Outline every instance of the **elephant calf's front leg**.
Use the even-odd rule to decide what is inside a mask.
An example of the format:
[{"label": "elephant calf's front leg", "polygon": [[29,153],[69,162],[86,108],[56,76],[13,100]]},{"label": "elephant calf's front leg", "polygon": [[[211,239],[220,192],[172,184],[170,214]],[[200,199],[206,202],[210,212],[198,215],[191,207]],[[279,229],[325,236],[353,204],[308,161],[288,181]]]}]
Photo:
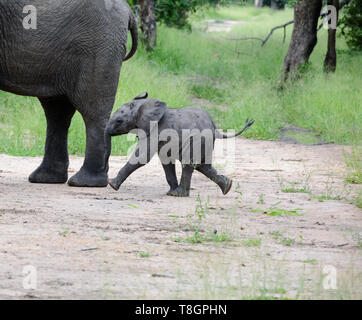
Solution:
[{"label": "elephant calf's front leg", "polygon": [[116,178],[107,180],[109,184],[113,189],[118,190],[122,184],[133,172],[147,164],[151,160],[155,153],[155,150],[151,150],[149,140],[141,141],[140,142],[134,153],[131,158],[123,168],[121,169]]},{"label": "elephant calf's front leg", "polygon": [[123,182],[135,171],[141,167],[145,165],[140,163],[136,164],[131,164],[129,161],[119,172],[116,178],[110,179],[108,181],[109,185],[115,190],[118,191]]}]

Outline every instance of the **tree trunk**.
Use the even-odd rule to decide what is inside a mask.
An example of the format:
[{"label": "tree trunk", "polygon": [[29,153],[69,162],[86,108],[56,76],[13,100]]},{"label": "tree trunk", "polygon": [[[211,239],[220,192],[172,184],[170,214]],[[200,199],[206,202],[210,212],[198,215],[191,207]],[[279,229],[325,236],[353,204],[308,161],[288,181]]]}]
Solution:
[{"label": "tree trunk", "polygon": [[285,8],[285,4],[279,1],[273,0],[271,0],[271,2],[270,7],[275,10],[280,10]]},{"label": "tree trunk", "polygon": [[157,39],[157,25],[156,25],[154,0],[140,0],[140,6],[141,8],[140,13],[140,17],[142,36],[142,41],[145,46],[147,51],[153,50],[156,45]]},{"label": "tree trunk", "polygon": [[263,0],[254,0],[254,6],[258,8],[261,8],[263,4]]},{"label": "tree trunk", "polygon": [[284,61],[284,66],[282,72],[282,81],[295,78],[298,74],[299,68],[309,61],[309,58],[317,42],[317,31],[318,21],[322,6],[322,0],[301,0],[294,6],[294,27],[291,42],[288,51]]},{"label": "tree trunk", "polygon": [[[328,48],[324,63],[324,70],[326,73],[331,72],[335,72],[337,63],[336,44],[336,29],[332,28],[328,28]],[[328,5],[331,5],[337,8],[337,24],[338,22],[339,0],[328,0]]]}]

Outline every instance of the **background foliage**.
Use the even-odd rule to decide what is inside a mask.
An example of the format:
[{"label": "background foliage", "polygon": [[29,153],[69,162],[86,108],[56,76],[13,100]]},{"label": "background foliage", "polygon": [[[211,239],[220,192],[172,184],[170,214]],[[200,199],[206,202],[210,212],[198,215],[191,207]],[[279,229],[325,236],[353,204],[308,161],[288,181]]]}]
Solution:
[{"label": "background foliage", "polygon": [[353,49],[362,50],[362,0],[352,0],[350,4],[343,9],[342,16],[340,22],[342,29],[342,34],[345,36],[348,46]]},{"label": "background foliage", "polygon": [[[252,129],[246,133],[246,137],[257,139],[278,139],[281,135],[281,128],[292,125],[307,129],[316,135],[320,135],[325,142],[335,142],[341,144],[351,144],[362,139],[362,110],[361,106],[362,84],[361,72],[362,54],[348,49],[344,38],[337,39],[337,47],[339,52],[337,72],[326,77],[323,72],[323,65],[327,44],[327,31],[323,29],[319,32],[317,45],[311,57],[311,68],[302,80],[281,92],[276,89],[275,85],[279,77],[293,28],[287,28],[287,41],[283,45],[283,30],[277,31],[263,49],[258,41],[229,41],[224,38],[253,37],[264,38],[275,25],[281,24],[293,18],[293,9],[273,10],[267,7],[260,9],[249,6],[230,6],[217,9],[211,7],[203,10],[199,10],[190,16],[190,22],[193,28],[193,33],[163,25],[158,27],[158,45],[150,54],[141,46],[135,57],[123,64],[115,106],[115,110],[142,92],[148,91],[151,96],[167,102],[169,107],[174,108],[195,105],[209,111],[219,127],[225,129],[239,129],[244,123],[247,117],[254,118],[256,122]],[[44,114],[37,98],[17,96],[0,91],[0,153],[25,156],[43,154],[46,126]],[[85,144],[85,128],[81,117],[78,112],[72,122],[69,137],[69,153],[79,155],[84,154]],[[240,22],[229,34],[206,32],[206,19],[223,20],[232,20]],[[113,155],[124,154],[132,142],[127,141],[127,137],[115,137],[113,145]]]}]

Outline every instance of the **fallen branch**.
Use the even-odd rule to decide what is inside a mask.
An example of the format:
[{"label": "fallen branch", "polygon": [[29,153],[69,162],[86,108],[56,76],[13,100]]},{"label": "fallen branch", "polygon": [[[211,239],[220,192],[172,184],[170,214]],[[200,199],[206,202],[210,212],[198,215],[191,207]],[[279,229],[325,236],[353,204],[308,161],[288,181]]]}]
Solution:
[{"label": "fallen branch", "polygon": [[[284,32],[283,43],[285,43],[286,35],[286,27],[294,23],[294,19],[290,21],[285,23],[286,24],[279,25],[271,29],[269,33],[265,39],[264,39],[257,37],[252,37],[232,38],[225,38],[225,39],[233,41],[254,40],[262,41],[261,42],[261,46],[263,47],[269,40],[273,34],[275,30],[283,28]],[[343,0],[340,4],[338,10],[341,10],[344,6],[349,4],[351,0]],[[328,14],[328,12],[323,12],[320,14],[320,18],[324,19]],[[318,28],[318,31],[323,27],[324,21],[323,21]]]},{"label": "fallen branch", "polygon": [[268,42],[268,41],[271,37],[274,31],[281,28],[284,28],[284,37],[283,44],[285,40],[286,28],[287,26],[294,23],[294,20],[293,20],[291,21],[290,21],[282,25],[274,27],[275,28],[272,28],[270,32],[264,41],[263,40],[262,47]]},{"label": "fallen branch", "polygon": [[294,23],[294,20],[293,20],[278,26],[277,26],[271,29],[269,33],[265,39],[264,39],[257,37],[251,37],[233,38],[225,38],[225,39],[233,41],[253,40],[256,40],[261,41],[261,45],[262,47],[268,42],[272,35],[277,29],[284,28],[284,34],[283,43],[285,42],[286,34],[286,27],[289,25]]}]

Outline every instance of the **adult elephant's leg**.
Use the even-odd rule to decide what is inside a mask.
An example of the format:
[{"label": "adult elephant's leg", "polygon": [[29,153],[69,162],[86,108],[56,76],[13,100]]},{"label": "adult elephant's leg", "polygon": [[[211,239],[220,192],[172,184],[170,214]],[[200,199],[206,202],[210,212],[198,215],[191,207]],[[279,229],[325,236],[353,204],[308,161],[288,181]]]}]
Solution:
[{"label": "adult elephant's leg", "polygon": [[45,152],[43,160],[41,164],[29,177],[29,181],[33,183],[65,183],[68,179],[68,170],[69,162],[67,146],[68,130],[71,123],[71,120],[75,112],[75,109],[71,103],[65,98],[50,98],[48,99],[39,99],[43,107],[46,116],[47,124],[47,133],[45,147]]},{"label": "adult elephant's leg", "polygon": [[[106,156],[106,145],[104,137],[105,128],[113,108],[118,85],[119,76],[121,65],[121,56],[101,53],[98,60],[91,58],[85,61],[81,68],[80,74],[82,75],[75,86],[75,90],[69,90],[69,94],[73,103],[81,114],[85,123],[86,129],[86,142],[85,159],[82,168],[74,176],[69,179],[68,184],[75,187],[106,187],[108,184],[108,160]],[[108,59],[103,59],[105,55]]]},{"label": "adult elephant's leg", "polygon": [[[82,113],[86,128],[86,143],[85,158],[82,169],[69,179],[68,184],[74,187],[106,187],[108,184],[108,164],[105,159],[106,145],[105,147],[104,133],[113,105],[113,98],[112,101],[99,101],[95,104],[105,112],[101,114],[99,111],[92,114],[87,113],[89,112]],[[94,110],[96,110],[97,106],[93,106]]]},{"label": "adult elephant's leg", "polygon": [[194,169],[195,168],[191,165],[183,165],[182,170],[182,174],[180,182],[180,185],[174,190],[169,192],[168,195],[178,197],[188,197],[189,195],[191,184],[191,180]]},{"label": "adult elephant's leg", "polygon": [[216,169],[211,166],[213,165],[207,164],[202,164],[197,167],[196,170],[200,172],[213,181],[219,186],[225,196],[230,191],[232,184],[232,180],[225,176],[221,175],[219,175]]},{"label": "adult elephant's leg", "polygon": [[170,189],[168,193],[167,194],[174,190],[178,187],[178,180],[177,180],[175,164],[174,163],[170,163],[168,164],[163,164],[163,168],[166,176],[166,179],[170,187]]}]

